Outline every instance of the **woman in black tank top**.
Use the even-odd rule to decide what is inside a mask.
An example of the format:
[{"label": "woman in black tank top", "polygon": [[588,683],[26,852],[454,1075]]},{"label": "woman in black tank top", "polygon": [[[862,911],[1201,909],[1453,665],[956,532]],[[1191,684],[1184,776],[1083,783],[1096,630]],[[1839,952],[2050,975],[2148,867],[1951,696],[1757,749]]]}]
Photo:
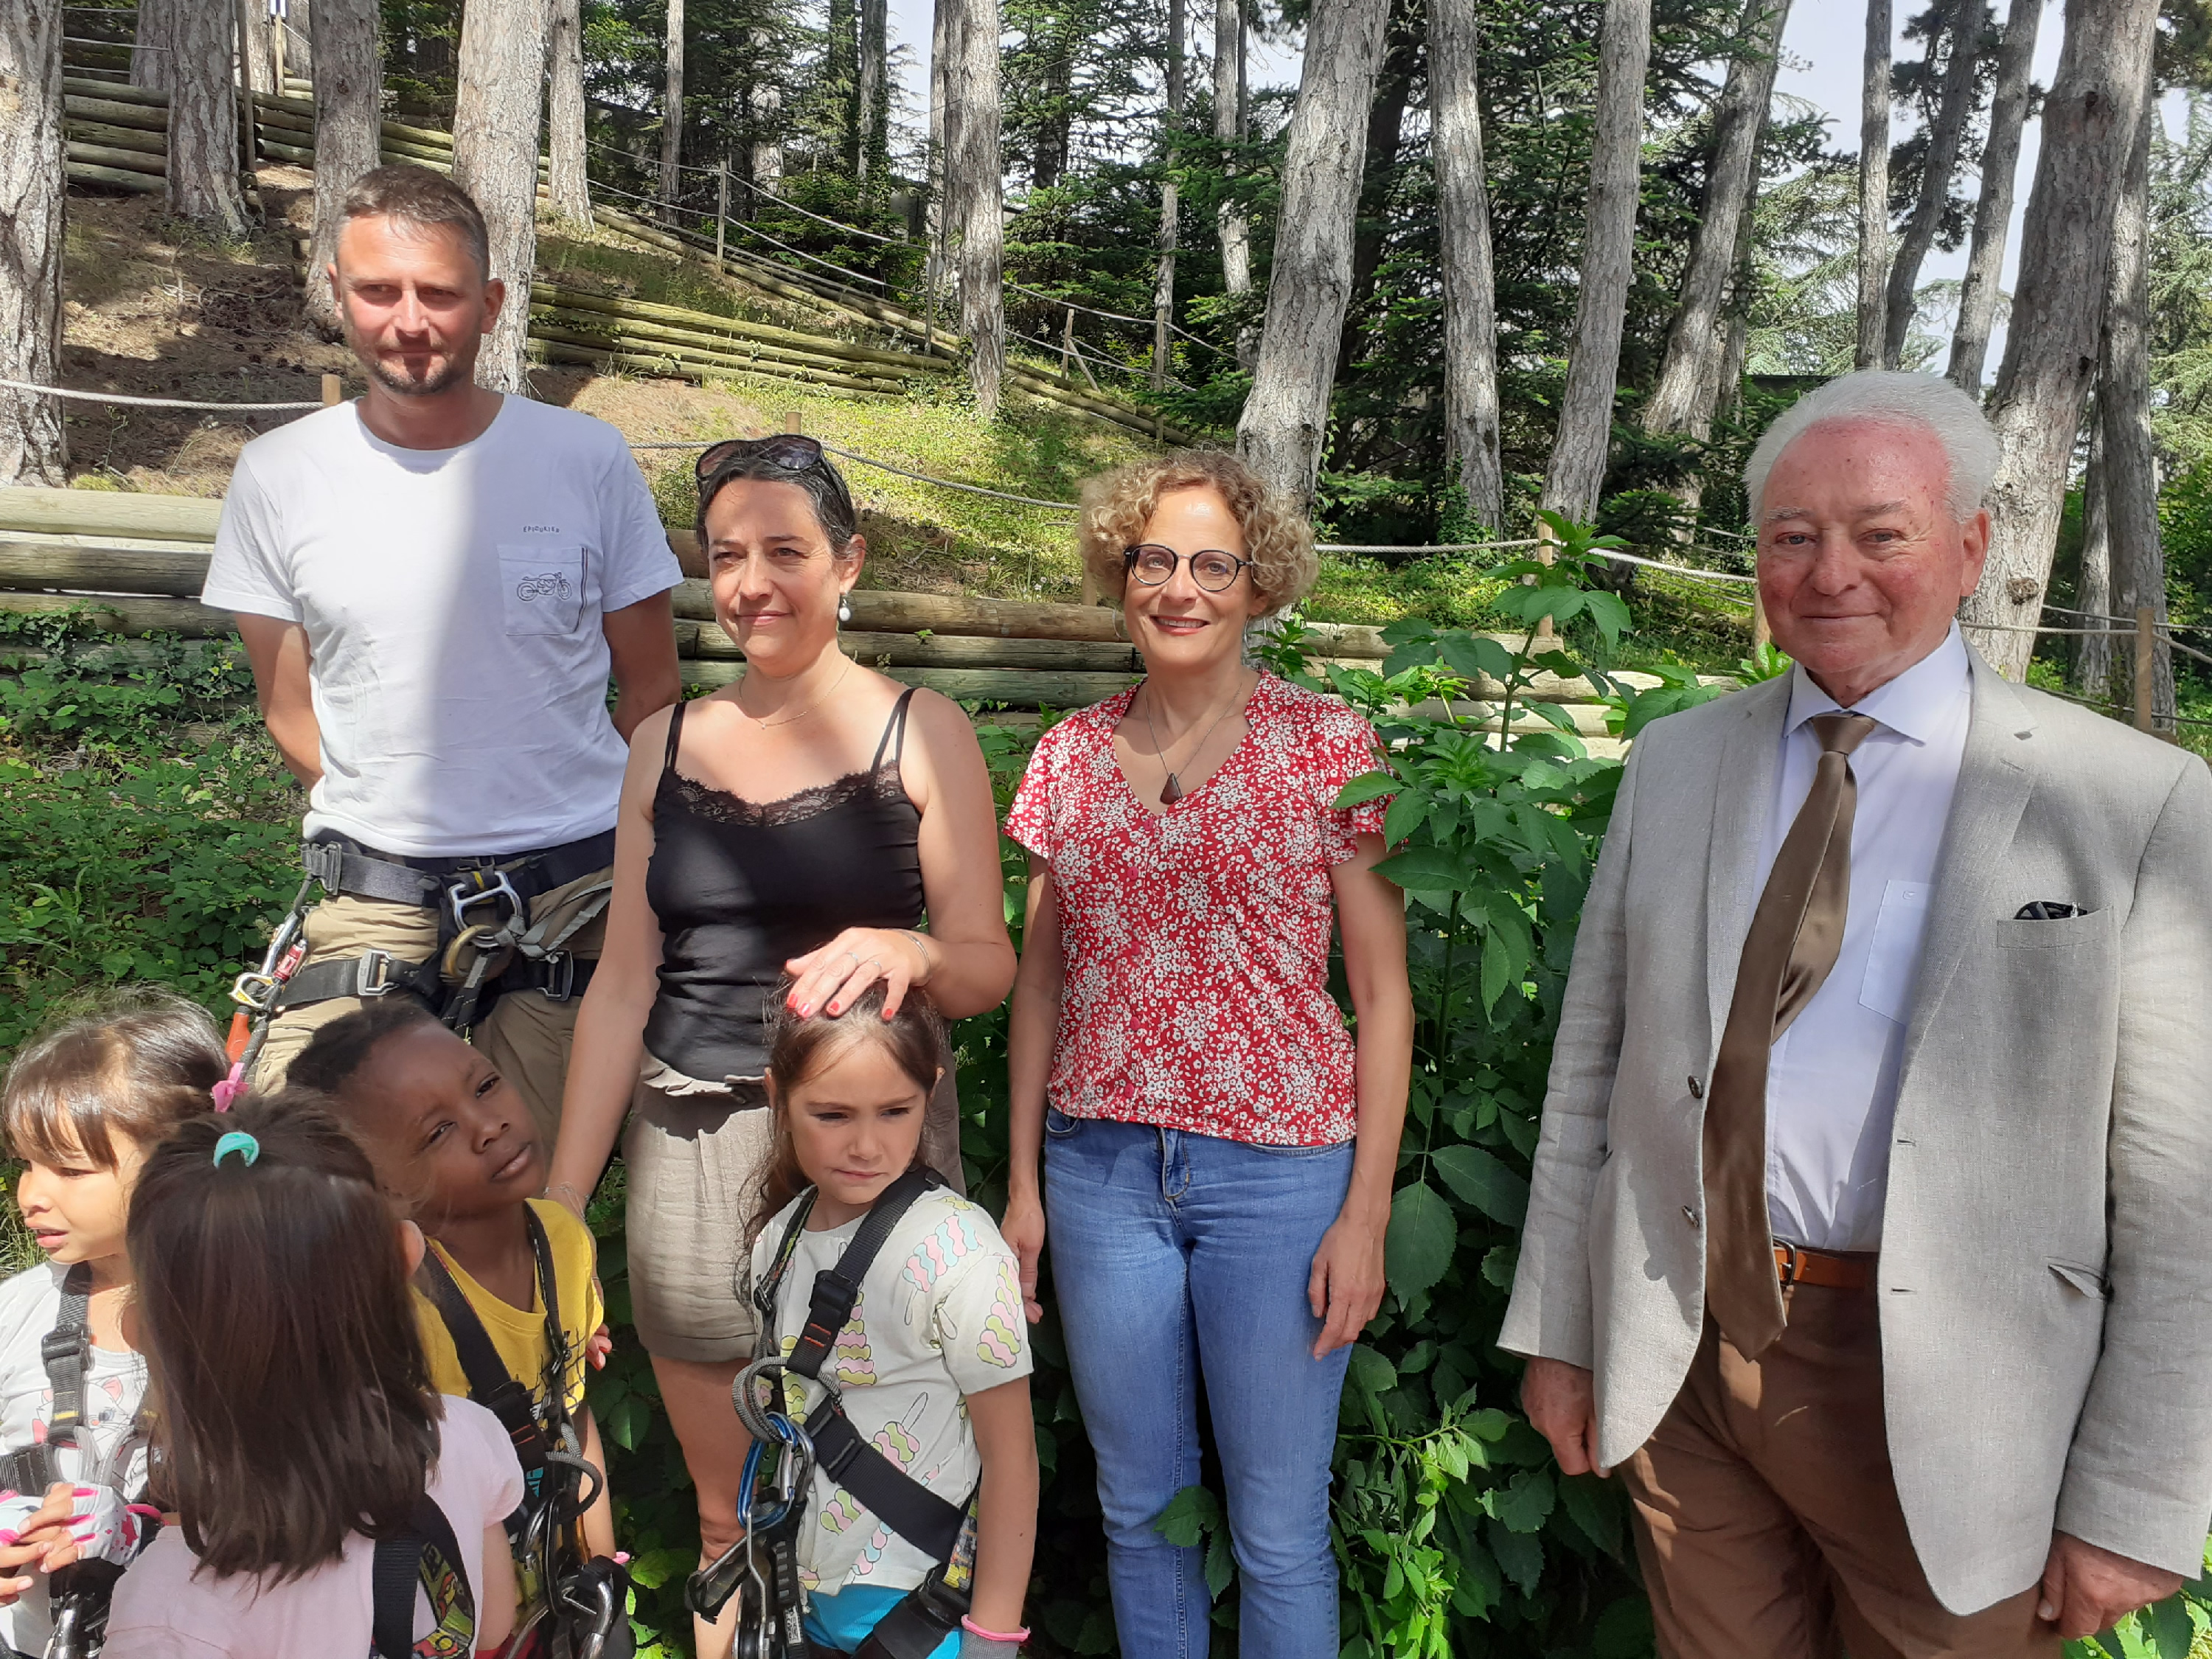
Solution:
[{"label": "woman in black tank top", "polygon": [[[701,459],[700,539],[708,554],[718,623],[746,655],[744,678],[639,726],[624,785],[605,948],[579,1018],[548,1193],[580,1210],[622,1132],[627,1182],[628,1263],[633,1316],[697,1488],[707,1559],[732,1544],[744,1444],[730,1402],[731,1382],[754,1341],[755,1316],[739,1280],[771,1139],[763,1085],[766,1024],[780,994],[798,1013],[840,1012],[878,980],[891,1005],[921,986],[950,1019],[985,1012],[1004,998],[1016,967],[1004,923],[995,809],[974,729],[956,705],[859,666],[839,650],[837,628],[866,553],[846,487],[811,439],[781,438],[719,444]],[[924,1156],[957,1186],[962,1179],[950,1053],[925,1123]],[[701,1651],[727,1650],[703,1628]]]}]

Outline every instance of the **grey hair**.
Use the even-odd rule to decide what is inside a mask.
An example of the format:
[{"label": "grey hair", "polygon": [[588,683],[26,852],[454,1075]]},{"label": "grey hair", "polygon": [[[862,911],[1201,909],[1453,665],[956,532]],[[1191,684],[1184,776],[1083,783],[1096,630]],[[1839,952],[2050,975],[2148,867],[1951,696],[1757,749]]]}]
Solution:
[{"label": "grey hair", "polygon": [[1848,422],[1864,422],[1923,431],[1936,438],[1948,463],[1944,506],[1954,519],[1965,520],[1981,510],[2002,455],[1998,438],[1975,400],[1948,380],[1936,374],[1868,369],[1838,376],[1801,398],[1774,422],[1757,443],[1745,468],[1744,481],[1754,524],[1764,514],[1763,493],[1771,471],[1789,447],[1816,426]]}]

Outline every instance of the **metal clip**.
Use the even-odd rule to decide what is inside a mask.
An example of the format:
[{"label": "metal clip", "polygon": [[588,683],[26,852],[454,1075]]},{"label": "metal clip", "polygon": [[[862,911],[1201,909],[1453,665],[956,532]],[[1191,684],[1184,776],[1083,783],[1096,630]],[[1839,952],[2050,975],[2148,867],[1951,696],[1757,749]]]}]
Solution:
[{"label": "metal clip", "polygon": [[447,889],[447,901],[456,927],[465,929],[469,926],[467,911],[482,903],[504,899],[512,908],[507,915],[517,917],[524,913],[523,901],[512,885],[506,871],[492,872],[495,878],[489,885],[482,884],[484,872],[480,870],[460,880],[451,883]]},{"label": "metal clip", "polygon": [[381,997],[397,988],[390,973],[393,957],[390,951],[372,947],[364,951],[359,960],[355,995],[360,998],[371,1000]]},{"label": "metal clip", "polygon": [[557,1003],[568,1001],[573,997],[575,975],[575,959],[573,953],[563,951],[544,958],[549,981],[542,988],[542,994],[549,1000]]},{"label": "metal clip", "polygon": [[277,982],[275,975],[269,972],[246,971],[237,975],[229,994],[231,1000],[243,1008],[257,1013],[267,1012],[273,1000]]}]

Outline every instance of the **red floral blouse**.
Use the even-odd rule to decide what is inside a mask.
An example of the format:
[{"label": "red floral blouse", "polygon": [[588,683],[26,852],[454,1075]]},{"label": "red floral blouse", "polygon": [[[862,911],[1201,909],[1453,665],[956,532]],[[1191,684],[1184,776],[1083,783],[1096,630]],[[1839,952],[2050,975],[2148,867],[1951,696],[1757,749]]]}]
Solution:
[{"label": "red floral blouse", "polygon": [[1040,740],[1006,822],[1006,834],[1050,864],[1062,936],[1066,979],[1048,1095],[1065,1115],[1147,1123],[1257,1145],[1323,1146],[1352,1139],[1358,1122],[1352,1041],[1326,982],[1334,904],[1329,870],[1354,855],[1357,836],[1380,833],[1387,800],[1340,811],[1332,804],[1345,783],[1378,767],[1371,726],[1341,702],[1263,674],[1246,708],[1247,735],[1209,781],[1156,815],[1139,800],[1120,769],[1110,740],[1134,690],[1067,717]]}]

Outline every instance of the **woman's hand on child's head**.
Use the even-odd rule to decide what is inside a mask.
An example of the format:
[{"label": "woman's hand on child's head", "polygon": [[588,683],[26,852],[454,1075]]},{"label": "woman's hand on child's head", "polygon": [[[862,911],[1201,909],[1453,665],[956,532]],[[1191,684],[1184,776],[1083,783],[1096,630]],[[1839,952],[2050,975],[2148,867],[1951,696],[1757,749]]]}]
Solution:
[{"label": "woman's hand on child's head", "polygon": [[603,1322],[586,1341],[586,1356],[593,1369],[604,1370],[613,1346],[610,1326]]},{"label": "woman's hand on child's head", "polygon": [[896,1015],[909,987],[921,980],[927,972],[927,956],[913,934],[895,930],[857,927],[846,929],[817,950],[787,961],[784,968],[793,981],[786,994],[787,1006],[801,1019],[825,1012],[833,1017],[842,1013],[870,986],[880,980],[884,985],[883,1016],[887,1021]]}]

